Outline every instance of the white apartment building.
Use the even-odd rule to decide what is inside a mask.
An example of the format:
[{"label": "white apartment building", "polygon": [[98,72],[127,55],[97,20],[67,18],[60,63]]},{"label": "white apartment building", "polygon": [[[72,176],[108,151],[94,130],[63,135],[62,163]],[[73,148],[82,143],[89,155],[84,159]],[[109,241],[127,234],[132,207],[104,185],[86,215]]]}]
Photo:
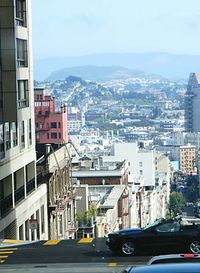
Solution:
[{"label": "white apartment building", "polygon": [[[47,192],[46,185],[36,180],[36,164],[34,116],[33,77],[32,72],[32,52],[31,29],[31,0],[1,0],[0,3],[0,103],[0,238],[19,239],[25,240],[48,239],[47,212]],[[36,220],[37,224],[36,229],[31,229],[31,220]]]},{"label": "white apartment building", "polygon": [[[139,177],[142,177],[143,183],[142,187],[143,186],[154,186],[155,184],[155,171],[154,156],[154,152],[153,150],[149,150],[143,149],[138,148],[137,142],[133,142],[135,143],[114,143],[111,154],[117,160],[122,160],[126,159],[128,163],[129,175],[129,183],[133,183],[138,180]],[[106,160],[110,160],[112,157],[106,156],[108,157],[104,157],[104,162],[106,162]]]},{"label": "white apartment building", "polygon": [[70,120],[67,122],[68,130],[69,133],[73,132],[77,132],[81,130],[82,125],[82,121],[78,120]]}]

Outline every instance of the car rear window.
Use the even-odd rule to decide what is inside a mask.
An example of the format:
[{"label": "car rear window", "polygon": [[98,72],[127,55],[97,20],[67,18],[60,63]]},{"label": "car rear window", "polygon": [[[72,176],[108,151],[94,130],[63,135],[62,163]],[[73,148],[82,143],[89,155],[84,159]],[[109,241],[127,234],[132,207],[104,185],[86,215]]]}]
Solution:
[{"label": "car rear window", "polygon": [[159,259],[152,262],[151,264],[160,264],[175,263],[200,263],[200,258],[170,258],[166,259]]}]

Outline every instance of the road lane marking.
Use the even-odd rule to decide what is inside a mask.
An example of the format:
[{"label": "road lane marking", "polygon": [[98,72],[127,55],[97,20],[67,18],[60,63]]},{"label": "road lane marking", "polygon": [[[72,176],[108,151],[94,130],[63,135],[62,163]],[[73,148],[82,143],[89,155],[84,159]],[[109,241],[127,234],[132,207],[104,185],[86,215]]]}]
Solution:
[{"label": "road lane marking", "polygon": [[6,239],[2,241],[4,242],[2,243],[12,244],[25,242],[22,240],[14,240],[10,239]]},{"label": "road lane marking", "polygon": [[117,265],[117,263],[115,262],[111,262],[107,265],[110,267],[116,267]]},{"label": "road lane marking", "polygon": [[18,248],[0,248],[0,251],[11,251],[18,250]]},{"label": "road lane marking", "polygon": [[0,260],[5,259],[9,256],[7,255],[0,255]]},{"label": "road lane marking", "polygon": [[8,254],[13,254],[15,250],[18,250],[18,248],[0,248],[0,264],[4,264],[2,263],[6,262],[6,258],[10,257],[9,256]]},{"label": "road lane marking", "polygon": [[91,238],[82,238],[77,242],[80,243],[90,243],[95,239]]},{"label": "road lane marking", "polygon": [[59,240],[50,240],[46,241],[43,245],[46,245],[44,246],[49,245],[56,245],[61,241]]}]

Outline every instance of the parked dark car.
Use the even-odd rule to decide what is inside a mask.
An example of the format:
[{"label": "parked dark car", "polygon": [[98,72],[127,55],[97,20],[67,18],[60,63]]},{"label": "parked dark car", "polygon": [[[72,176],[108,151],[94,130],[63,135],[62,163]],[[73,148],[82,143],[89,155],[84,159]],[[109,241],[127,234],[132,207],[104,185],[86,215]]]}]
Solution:
[{"label": "parked dark car", "polygon": [[106,243],[111,250],[129,256],[134,255],[137,253],[144,253],[144,251],[149,250],[158,251],[159,254],[176,253],[185,252],[200,253],[200,226],[195,224],[189,225],[183,225],[180,220],[171,220],[159,219],[152,224],[147,226],[144,228],[132,228],[120,230],[109,234]]},{"label": "parked dark car", "polygon": [[131,267],[123,271],[122,273],[199,273],[200,271],[200,264],[198,263],[187,263],[183,264],[179,263],[175,264],[166,264],[152,265],[137,267]]}]

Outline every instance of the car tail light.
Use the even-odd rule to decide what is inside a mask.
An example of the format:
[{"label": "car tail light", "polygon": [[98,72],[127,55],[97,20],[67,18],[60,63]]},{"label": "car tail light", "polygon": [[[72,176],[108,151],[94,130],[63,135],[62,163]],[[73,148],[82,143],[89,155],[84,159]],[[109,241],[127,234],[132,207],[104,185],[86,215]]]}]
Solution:
[{"label": "car tail light", "polygon": [[187,258],[193,258],[198,257],[198,254],[181,254],[182,257]]}]

